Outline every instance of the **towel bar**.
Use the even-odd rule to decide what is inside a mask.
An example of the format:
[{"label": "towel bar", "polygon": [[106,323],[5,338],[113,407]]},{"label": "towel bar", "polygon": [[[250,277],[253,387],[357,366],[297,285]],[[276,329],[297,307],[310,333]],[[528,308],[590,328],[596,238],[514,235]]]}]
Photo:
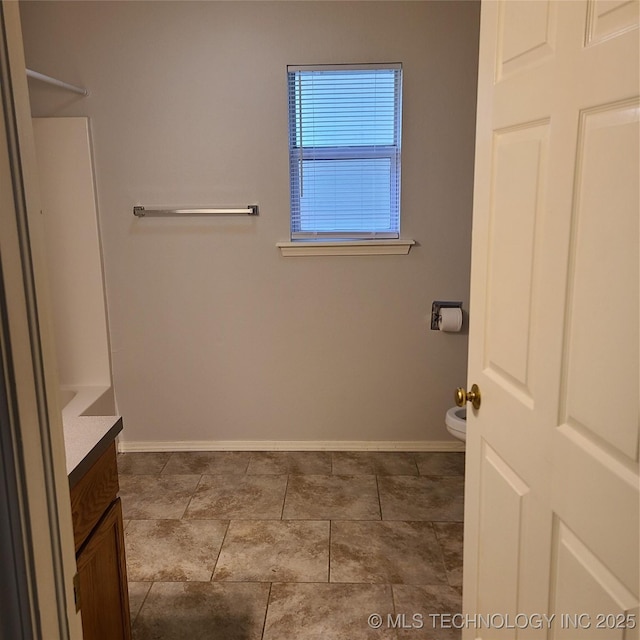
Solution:
[{"label": "towel bar", "polygon": [[158,208],[149,208],[142,206],[133,206],[133,214],[137,217],[166,217],[188,215],[258,215],[258,205],[249,205],[245,207],[192,208],[178,208],[174,209]]}]

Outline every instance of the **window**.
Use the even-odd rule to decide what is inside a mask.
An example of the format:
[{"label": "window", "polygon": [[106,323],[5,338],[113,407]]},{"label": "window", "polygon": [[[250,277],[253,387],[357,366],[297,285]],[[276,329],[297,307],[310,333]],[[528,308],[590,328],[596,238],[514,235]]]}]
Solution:
[{"label": "window", "polygon": [[291,240],[349,240],[399,237],[400,195],[401,98],[401,64],[384,65],[288,66],[290,179],[291,199]]}]

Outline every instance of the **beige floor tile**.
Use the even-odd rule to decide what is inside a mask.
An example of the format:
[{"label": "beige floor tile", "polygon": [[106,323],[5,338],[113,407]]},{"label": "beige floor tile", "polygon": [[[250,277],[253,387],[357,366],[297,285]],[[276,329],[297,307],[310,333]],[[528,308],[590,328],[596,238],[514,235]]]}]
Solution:
[{"label": "beige floor tile", "polygon": [[128,576],[131,581],[210,581],[228,525],[227,521],[197,520],[133,520],[125,533],[125,542]]},{"label": "beige floor tile", "polygon": [[331,563],[330,582],[357,583],[430,584],[447,584],[447,577],[440,548],[430,522],[375,521],[367,522],[336,521],[331,523]]},{"label": "beige floor tile", "polygon": [[173,452],[164,469],[162,474],[207,474],[211,475],[218,474],[244,474],[247,469],[251,454],[247,452],[216,451],[212,452]]},{"label": "beige floor tile", "polygon": [[374,475],[346,476],[307,475],[309,476],[290,476],[286,495],[283,518],[288,519],[330,520],[337,519],[360,520],[380,520],[380,511],[376,479]]},{"label": "beige floor tile", "polygon": [[177,519],[181,518],[200,480],[200,475],[159,476],[141,475],[123,475],[119,477],[120,495],[122,499],[123,517],[127,519]]},{"label": "beige floor tile", "polygon": [[224,541],[213,577],[214,581],[312,582],[323,582],[328,580],[329,562],[329,521],[286,521],[232,521]]},{"label": "beige floor tile", "polygon": [[280,519],[282,511],[288,476],[280,475],[231,475],[204,475],[185,513],[185,518],[209,519]]},{"label": "beige floor tile", "polygon": [[420,475],[427,476],[464,476],[465,470],[465,452],[421,452],[415,454]]},{"label": "beige floor tile", "polygon": [[464,480],[463,476],[444,477],[380,476],[378,482],[383,520],[401,520],[412,521],[416,520],[431,521],[462,521],[464,512],[463,500],[464,496]]},{"label": "beige floor tile", "polygon": [[260,640],[263,628],[270,585],[259,583],[246,584],[224,583],[156,583],[152,586],[133,627],[133,640]]},{"label": "beige floor tile", "polygon": [[[263,639],[266,640],[393,640],[397,637],[395,631],[386,625],[387,617],[393,613],[391,587],[387,585],[343,584],[287,584],[277,583],[272,585]],[[375,629],[368,624],[369,617],[373,614],[382,616],[383,624],[381,628]]]},{"label": "beige floor tile", "polygon": [[433,523],[435,532],[439,543],[443,553],[445,566],[447,571],[448,581],[451,586],[462,586],[463,568],[463,529],[464,527],[462,522],[447,522],[443,523]]},{"label": "beige floor tile", "polygon": [[171,452],[131,452],[117,455],[117,465],[119,474],[134,475],[156,475],[160,474],[171,456]]},{"label": "beige floor tile", "polygon": [[[118,456],[124,517],[134,640],[211,640],[319,640],[402,639],[459,640],[460,630],[446,627],[446,619],[432,618],[428,614],[455,614],[461,609],[464,453],[344,452],[178,452],[155,454],[126,454]],[[371,614],[381,615],[379,629],[367,624]],[[416,613],[424,624],[423,630],[415,627]]]},{"label": "beige floor tile", "polygon": [[386,475],[419,475],[413,454],[402,452],[333,452],[333,473],[337,475],[359,475],[363,474]]},{"label": "beige floor tile", "polygon": [[151,582],[133,582],[129,581],[128,586],[129,602],[131,623],[134,624],[137,616],[140,610],[152,584]]},{"label": "beige floor tile", "polygon": [[327,452],[257,452],[252,454],[247,473],[253,474],[331,474],[331,453]]},{"label": "beige floor tile", "polygon": [[415,586],[403,585],[393,585],[393,591],[396,615],[401,615],[410,628],[398,630],[398,638],[404,640],[460,640],[462,631],[453,626],[461,626],[461,619],[454,623],[453,616],[461,612],[461,597],[457,589],[444,585]]}]

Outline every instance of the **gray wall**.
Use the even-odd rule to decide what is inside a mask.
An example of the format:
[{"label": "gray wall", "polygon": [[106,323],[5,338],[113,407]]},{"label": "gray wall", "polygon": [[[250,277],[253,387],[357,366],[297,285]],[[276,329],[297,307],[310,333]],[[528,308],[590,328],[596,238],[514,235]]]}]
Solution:
[{"label": "gray wall", "polygon": [[[440,442],[449,440],[443,421],[455,387],[465,383],[467,336],[428,331],[432,299],[468,300],[479,2],[268,2],[23,2],[22,15],[27,66],[90,88],[88,99],[30,81],[34,116],[88,115],[91,121],[110,325],[114,384],[127,444],[153,447],[156,442],[307,441],[311,447],[332,441]],[[289,238],[286,64],[402,61],[404,67],[401,234],[418,242],[408,256],[325,257],[283,258],[275,243]],[[203,220],[136,220],[132,215],[133,204],[212,205],[254,202],[260,205],[260,218]]]}]

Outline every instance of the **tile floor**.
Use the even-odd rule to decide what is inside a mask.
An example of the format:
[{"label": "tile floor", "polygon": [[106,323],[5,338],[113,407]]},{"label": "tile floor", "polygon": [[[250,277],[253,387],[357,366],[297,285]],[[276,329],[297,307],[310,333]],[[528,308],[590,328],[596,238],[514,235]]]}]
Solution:
[{"label": "tile floor", "polygon": [[450,640],[460,638],[460,632],[446,626],[446,619],[433,614],[455,614],[461,610],[464,453],[259,452],[176,452],[172,453],[126,453],[118,457],[134,640],[351,640],[370,639]]}]

